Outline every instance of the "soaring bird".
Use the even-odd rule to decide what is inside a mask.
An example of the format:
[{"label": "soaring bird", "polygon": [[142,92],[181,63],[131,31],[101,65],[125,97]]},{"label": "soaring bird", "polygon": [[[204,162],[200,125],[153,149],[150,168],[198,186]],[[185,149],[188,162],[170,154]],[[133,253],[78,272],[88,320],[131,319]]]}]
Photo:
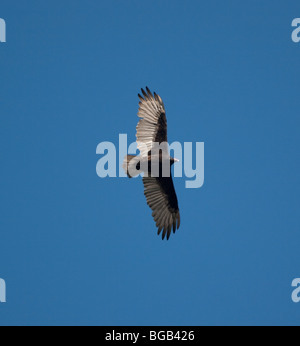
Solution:
[{"label": "soaring bird", "polygon": [[[162,231],[162,239],[170,237],[171,231],[175,232],[180,227],[180,216],[177,198],[173,183],[171,172],[171,166],[178,160],[170,156],[168,150],[155,150],[156,145],[167,143],[167,125],[166,114],[164,104],[160,96],[155,93],[153,95],[147,86],[145,91],[141,89],[142,95],[138,94],[140,100],[139,105],[138,115],[140,119],[136,128],[137,147],[140,152],[140,156],[131,155],[127,155],[124,160],[123,167],[129,178],[143,172],[145,173],[143,177],[144,193],[147,203],[152,210],[152,215],[158,229],[158,236]],[[164,167],[168,168],[167,175]]]}]

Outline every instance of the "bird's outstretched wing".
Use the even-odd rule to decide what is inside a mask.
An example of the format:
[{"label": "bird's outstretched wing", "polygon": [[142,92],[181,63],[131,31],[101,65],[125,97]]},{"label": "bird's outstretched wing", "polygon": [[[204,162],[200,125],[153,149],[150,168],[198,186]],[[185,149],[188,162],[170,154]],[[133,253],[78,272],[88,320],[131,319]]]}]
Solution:
[{"label": "bird's outstretched wing", "polygon": [[143,96],[139,94],[138,95],[140,99],[139,105],[138,116],[141,118],[136,128],[137,147],[140,151],[142,156],[146,156],[153,146],[153,142],[159,142],[157,143],[167,142],[167,122],[166,118],[164,105],[162,100],[160,96],[156,94],[157,93],[152,94],[148,87],[146,87],[146,92],[142,89],[141,89]]},{"label": "bird's outstretched wing", "polygon": [[178,207],[178,203],[176,194],[173,183],[172,176],[169,177],[143,177],[144,191],[147,201],[147,203],[153,211],[152,215],[156,224],[158,228],[158,236],[162,232],[162,240],[166,235],[169,240],[172,228],[174,233],[179,228],[180,224],[180,215]]}]

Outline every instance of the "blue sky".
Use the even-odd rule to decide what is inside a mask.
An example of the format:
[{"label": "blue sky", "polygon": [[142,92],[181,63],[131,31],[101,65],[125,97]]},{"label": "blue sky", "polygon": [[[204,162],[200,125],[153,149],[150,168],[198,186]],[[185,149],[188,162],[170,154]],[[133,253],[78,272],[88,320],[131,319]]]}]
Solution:
[{"label": "blue sky", "polygon": [[[291,302],[292,280],[300,276],[299,190],[299,111],[300,45],[291,41],[291,21],[300,15],[299,1],[96,1],[6,1],[0,5],[0,18],[6,19],[7,43],[0,43],[0,120],[0,155],[1,159],[0,186],[0,275],[7,283],[7,303],[0,305],[0,325],[257,325],[300,324],[300,305]],[[147,85],[163,98],[167,112],[169,141],[205,142],[205,183],[201,189],[185,189],[185,178],[174,178],[181,214],[181,228],[167,243],[158,238],[150,210],[146,204],[141,180],[121,178],[100,179],[96,174],[96,146],[103,141],[118,143],[119,133],[127,133],[129,143],[135,140],[139,89]]]}]

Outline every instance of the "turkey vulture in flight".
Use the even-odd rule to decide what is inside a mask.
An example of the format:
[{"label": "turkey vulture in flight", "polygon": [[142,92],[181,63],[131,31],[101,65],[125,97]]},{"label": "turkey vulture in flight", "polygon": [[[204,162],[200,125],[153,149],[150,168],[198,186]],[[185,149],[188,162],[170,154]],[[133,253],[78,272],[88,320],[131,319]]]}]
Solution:
[{"label": "turkey vulture in flight", "polygon": [[[167,142],[167,123],[163,101],[160,96],[154,93],[154,96],[146,86],[146,92],[141,88],[143,96],[137,94],[140,100],[139,105],[138,116],[141,118],[136,128],[137,147],[140,151],[140,156],[131,155],[127,155],[124,160],[123,167],[129,178],[138,174],[142,171],[146,173],[143,178],[144,192],[148,204],[152,210],[152,215],[158,229],[158,236],[162,231],[162,240],[165,236],[169,239],[172,228],[174,233],[180,227],[180,216],[177,198],[173,183],[171,172],[171,165],[178,160],[174,158],[170,157],[169,153],[164,151],[154,152],[155,145]],[[157,174],[154,174],[154,170],[152,164],[156,158],[158,165]],[[164,166],[163,162],[167,163],[168,172],[167,177],[164,173]]]}]

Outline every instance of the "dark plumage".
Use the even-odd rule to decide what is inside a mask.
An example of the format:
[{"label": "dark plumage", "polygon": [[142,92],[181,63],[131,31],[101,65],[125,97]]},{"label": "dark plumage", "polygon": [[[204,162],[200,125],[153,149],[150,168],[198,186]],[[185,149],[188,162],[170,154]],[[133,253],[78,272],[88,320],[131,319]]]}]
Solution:
[{"label": "dark plumage", "polygon": [[[137,146],[140,151],[140,156],[128,155],[125,158],[123,167],[130,178],[133,176],[138,175],[141,171],[145,172],[145,176],[143,177],[144,191],[148,204],[152,210],[152,215],[158,229],[158,234],[162,233],[162,239],[170,237],[171,231],[175,232],[180,227],[180,216],[177,198],[172,179],[171,170],[169,176],[163,176],[163,165],[168,164],[170,168],[174,162],[179,161],[169,156],[169,153],[164,151],[154,152],[155,143],[161,144],[167,141],[167,123],[163,101],[156,93],[152,94],[147,86],[145,91],[141,89],[143,97],[138,93],[140,101],[138,115],[141,118],[136,129]],[[155,171],[152,165],[154,162],[158,164]]]}]

